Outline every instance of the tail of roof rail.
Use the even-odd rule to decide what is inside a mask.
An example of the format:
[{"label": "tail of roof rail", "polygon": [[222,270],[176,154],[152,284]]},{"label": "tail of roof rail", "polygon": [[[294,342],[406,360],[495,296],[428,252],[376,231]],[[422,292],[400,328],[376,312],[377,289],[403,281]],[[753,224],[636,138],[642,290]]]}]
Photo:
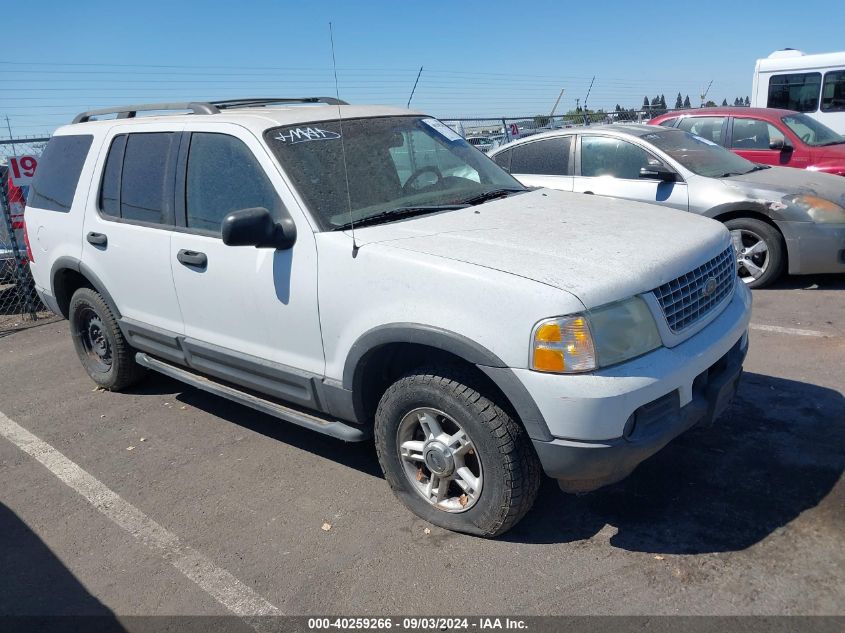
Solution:
[{"label": "tail of roof rail", "polygon": [[195,114],[209,115],[214,114],[219,114],[221,110],[279,104],[296,104],[321,103],[327,105],[347,105],[347,102],[330,97],[303,97],[297,98],[284,97],[280,98],[245,98],[207,102],[180,102],[141,104],[115,107],[87,111],[79,114],[73,119],[72,124],[89,122],[93,117],[105,115],[116,114],[118,118],[134,118],[138,112],[143,112],[177,110],[188,110]]}]

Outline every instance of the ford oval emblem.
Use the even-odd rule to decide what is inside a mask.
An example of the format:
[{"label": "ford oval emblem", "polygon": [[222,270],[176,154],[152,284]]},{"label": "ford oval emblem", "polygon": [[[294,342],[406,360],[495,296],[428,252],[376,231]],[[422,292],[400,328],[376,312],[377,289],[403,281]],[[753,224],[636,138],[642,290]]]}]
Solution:
[{"label": "ford oval emblem", "polygon": [[716,291],[718,283],[715,277],[709,277],[705,282],[702,289],[702,296],[707,297],[711,295]]}]

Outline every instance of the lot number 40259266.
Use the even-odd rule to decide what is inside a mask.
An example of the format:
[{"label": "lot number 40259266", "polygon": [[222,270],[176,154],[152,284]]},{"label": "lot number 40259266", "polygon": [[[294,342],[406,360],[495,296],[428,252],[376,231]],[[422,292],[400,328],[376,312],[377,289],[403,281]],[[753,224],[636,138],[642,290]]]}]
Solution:
[{"label": "lot number 40259266", "polygon": [[16,156],[9,158],[9,167],[12,184],[18,187],[30,185],[36,170],[38,162],[37,156]]}]

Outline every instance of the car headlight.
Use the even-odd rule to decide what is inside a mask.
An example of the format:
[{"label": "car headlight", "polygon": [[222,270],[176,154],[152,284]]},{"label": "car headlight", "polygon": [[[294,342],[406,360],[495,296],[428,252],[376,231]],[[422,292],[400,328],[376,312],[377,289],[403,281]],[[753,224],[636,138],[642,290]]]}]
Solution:
[{"label": "car headlight", "polygon": [[627,300],[605,305],[585,313],[543,320],[535,326],[532,334],[531,369],[544,372],[561,373],[575,373],[588,371],[618,363],[651,351],[662,344],[654,319],[645,301],[638,296]]},{"label": "car headlight", "polygon": [[801,194],[799,195],[787,196],[784,201],[803,210],[809,215],[813,222],[820,223],[845,223],[845,208],[829,200],[811,195]]}]

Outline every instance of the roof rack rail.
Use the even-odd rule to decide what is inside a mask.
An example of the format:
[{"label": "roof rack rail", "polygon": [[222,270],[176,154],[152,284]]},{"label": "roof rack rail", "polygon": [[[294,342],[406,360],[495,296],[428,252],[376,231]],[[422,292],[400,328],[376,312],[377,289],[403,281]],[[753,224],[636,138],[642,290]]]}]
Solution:
[{"label": "roof rack rail", "polygon": [[299,98],[246,98],[205,102],[183,102],[143,104],[115,107],[88,111],[81,113],[74,118],[72,123],[82,123],[90,121],[92,117],[112,114],[116,114],[118,118],[134,118],[138,112],[170,110],[189,110],[193,113],[206,115],[217,114],[223,109],[241,108],[266,105],[294,103],[320,103],[328,105],[347,105],[347,102],[330,97],[303,97]]},{"label": "roof rack rail", "polygon": [[133,105],[116,107],[87,111],[79,114],[73,119],[72,123],[81,123],[90,121],[92,117],[97,116],[111,114],[118,114],[117,118],[134,118],[137,112],[148,111],[171,110],[190,110],[195,114],[214,114],[219,113],[219,109],[209,103],[203,102],[193,102],[181,103],[178,102],[174,103],[158,103]]},{"label": "roof rack rail", "polygon": [[331,97],[305,97],[295,98],[285,97],[283,98],[245,98],[210,102],[210,104],[220,109],[237,108],[277,104],[312,103],[319,103],[327,105],[348,105],[347,102]]}]

